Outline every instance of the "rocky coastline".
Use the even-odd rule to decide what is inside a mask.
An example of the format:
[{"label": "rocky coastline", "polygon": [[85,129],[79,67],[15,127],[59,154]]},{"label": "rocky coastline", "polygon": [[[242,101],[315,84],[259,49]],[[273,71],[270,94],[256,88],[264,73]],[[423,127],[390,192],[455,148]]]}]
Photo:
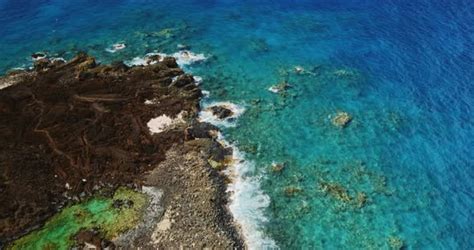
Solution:
[{"label": "rocky coastline", "polygon": [[[53,215],[72,204],[78,204],[98,195],[110,196],[119,186],[145,192],[150,198],[139,222],[134,229],[124,232],[120,231],[115,238],[106,238],[100,226],[78,232],[74,236],[74,247],[94,247],[98,249],[129,248],[155,249],[180,248],[246,248],[230,213],[227,209],[228,195],[225,191],[227,178],[219,169],[231,161],[232,150],[217,141],[218,128],[210,124],[197,121],[202,94],[192,75],[186,74],[178,65],[175,58],[158,56],[150,58],[146,66],[128,66],[120,62],[109,65],[101,65],[92,57],[82,53],[69,61],[41,58],[36,61],[33,70],[11,72],[0,79],[0,142],[0,247],[14,248],[14,241],[42,227]],[[114,207],[135,205],[122,200],[114,200]],[[158,128],[152,129],[149,121],[156,118],[161,122]]]}]

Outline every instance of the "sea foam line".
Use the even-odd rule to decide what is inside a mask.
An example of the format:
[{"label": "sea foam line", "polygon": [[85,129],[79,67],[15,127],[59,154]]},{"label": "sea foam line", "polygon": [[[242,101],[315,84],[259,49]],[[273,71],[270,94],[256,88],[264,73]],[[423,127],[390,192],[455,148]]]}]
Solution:
[{"label": "sea foam line", "polygon": [[200,62],[204,61],[208,58],[203,54],[197,54],[187,50],[183,50],[170,55],[164,53],[160,53],[154,52],[146,54],[144,57],[136,57],[131,60],[123,62],[129,66],[143,66],[157,63],[158,62],[150,59],[151,56],[158,55],[161,57],[160,62],[165,57],[169,56],[175,58],[178,65],[182,68],[184,68],[189,65]]},{"label": "sea foam line", "polygon": [[[229,209],[240,229],[246,245],[250,249],[279,249],[274,240],[265,235],[263,231],[264,224],[269,221],[264,212],[266,208],[270,205],[270,197],[263,192],[260,187],[260,183],[261,175],[255,175],[249,174],[255,171],[255,163],[245,160],[244,152],[240,152],[237,146],[226,141],[223,135],[219,133],[217,138],[224,146],[233,148],[232,163],[224,172],[232,181],[227,187],[227,191],[230,195],[230,200]],[[236,119],[245,111],[245,107],[228,102],[208,103],[199,114],[199,120],[203,122],[205,121],[217,126],[232,127],[236,125]],[[216,105],[222,105],[232,110],[234,114],[231,121],[221,121],[216,117],[212,118],[212,114],[207,108]]]}]

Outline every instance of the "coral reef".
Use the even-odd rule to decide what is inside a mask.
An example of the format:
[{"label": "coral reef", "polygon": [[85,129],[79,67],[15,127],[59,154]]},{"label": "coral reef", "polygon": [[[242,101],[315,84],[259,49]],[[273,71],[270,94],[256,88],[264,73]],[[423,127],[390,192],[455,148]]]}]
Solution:
[{"label": "coral reef", "polygon": [[280,173],[281,172],[285,169],[286,165],[285,163],[272,163],[271,168],[272,172],[276,173]]},{"label": "coral reef", "polygon": [[396,236],[391,236],[388,238],[388,242],[390,249],[397,250],[403,249],[405,245],[402,239]]},{"label": "coral reef", "polygon": [[321,183],[320,181],[320,189],[325,193],[327,193],[339,200],[347,203],[352,201],[352,198],[349,194],[346,188],[345,188],[339,184],[335,183],[327,182],[322,181]]},{"label": "coral reef", "polygon": [[303,191],[301,188],[294,186],[288,186],[284,188],[284,193],[286,196],[291,197],[295,196]]},{"label": "coral reef", "polygon": [[356,205],[358,208],[362,208],[367,202],[367,195],[363,192],[358,192],[356,198]]}]

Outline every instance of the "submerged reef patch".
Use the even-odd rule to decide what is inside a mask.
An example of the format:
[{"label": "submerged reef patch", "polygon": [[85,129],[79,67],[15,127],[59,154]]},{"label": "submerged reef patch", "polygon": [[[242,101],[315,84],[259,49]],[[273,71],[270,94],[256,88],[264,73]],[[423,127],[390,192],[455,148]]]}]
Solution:
[{"label": "submerged reef patch", "polygon": [[352,120],[352,116],[348,115],[350,114],[346,112],[338,111],[331,120],[334,125],[342,128],[346,127]]}]

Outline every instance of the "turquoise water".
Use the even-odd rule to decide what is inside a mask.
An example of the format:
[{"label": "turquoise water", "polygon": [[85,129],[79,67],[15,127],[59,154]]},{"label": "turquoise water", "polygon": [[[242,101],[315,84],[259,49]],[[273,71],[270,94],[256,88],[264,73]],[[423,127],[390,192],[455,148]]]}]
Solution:
[{"label": "turquoise water", "polygon": [[[167,53],[176,52],[178,43],[188,45],[193,52],[207,54],[206,62],[189,66],[188,70],[204,78],[202,88],[210,91],[209,101],[230,101],[245,107],[246,111],[238,120],[235,127],[223,128],[227,140],[236,144],[253,167],[246,174],[246,178],[258,178],[261,190],[270,198],[270,204],[261,211],[267,220],[258,229],[282,249],[388,249],[402,246],[409,249],[474,249],[474,159],[474,121],[473,117],[474,89],[472,82],[474,78],[474,4],[470,1],[233,1],[151,1],[147,0],[111,1],[0,1],[0,71],[31,65],[30,54],[45,50],[51,55],[69,58],[77,51],[87,51],[103,62],[126,60],[155,51]],[[354,119],[344,128],[333,126],[332,117],[339,111],[348,112]],[[268,87],[286,81],[292,86],[283,94],[271,93]],[[123,41],[128,47],[115,53],[104,51],[109,45]],[[277,173],[270,166],[275,163],[285,163],[285,168]],[[254,207],[240,199],[240,207]],[[295,66],[304,68],[303,73],[296,73]]]}]

